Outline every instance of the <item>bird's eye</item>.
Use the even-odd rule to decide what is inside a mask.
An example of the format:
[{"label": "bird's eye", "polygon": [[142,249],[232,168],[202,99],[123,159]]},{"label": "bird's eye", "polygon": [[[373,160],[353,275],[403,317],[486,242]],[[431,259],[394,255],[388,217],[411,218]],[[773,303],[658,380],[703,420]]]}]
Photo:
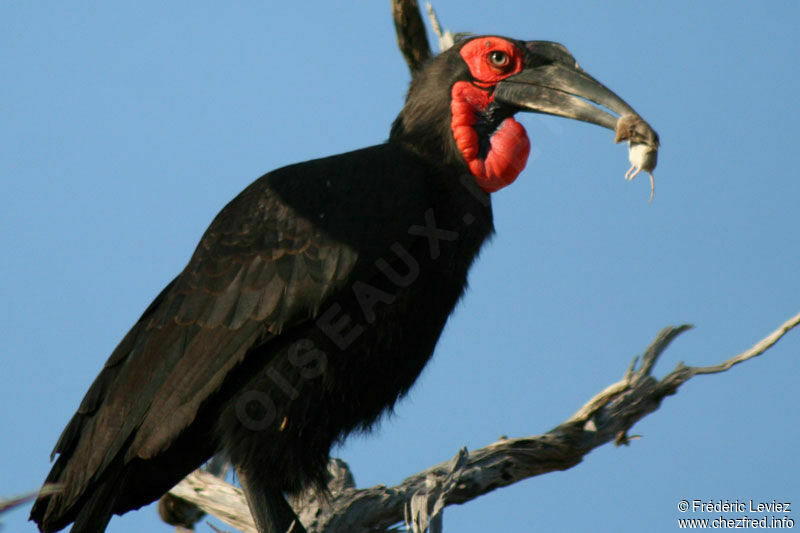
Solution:
[{"label": "bird's eye", "polygon": [[509,63],[510,59],[507,53],[499,50],[495,50],[490,52],[488,56],[489,61],[493,67],[498,68],[502,68],[506,67]]}]

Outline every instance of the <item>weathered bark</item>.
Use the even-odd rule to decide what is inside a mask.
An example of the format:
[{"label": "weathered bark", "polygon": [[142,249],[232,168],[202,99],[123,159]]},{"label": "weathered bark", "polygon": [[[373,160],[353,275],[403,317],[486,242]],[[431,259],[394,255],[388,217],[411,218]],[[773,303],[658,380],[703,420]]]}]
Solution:
[{"label": "weathered bark", "polygon": [[[800,313],[749,349],[717,365],[705,367],[692,367],[681,364],[660,380],[651,374],[659,357],[674,339],[692,326],[668,327],[661,331],[640,359],[635,359],[622,378],[593,397],[566,421],[543,435],[512,439],[503,439],[475,451],[459,450],[453,459],[435,465],[391,487],[381,485],[364,489],[355,488],[345,464],[337,459],[332,462],[331,498],[324,502],[311,493],[292,503],[309,533],[381,532],[404,520],[413,525],[417,531],[436,521],[445,505],[464,503],[494,490],[540,474],[571,468],[582,461],[584,456],[595,448],[612,441],[619,445],[628,443],[628,431],[638,421],[658,409],[664,398],[677,392],[681,385],[696,375],[720,373],[767,350],[800,322]],[[242,492],[206,472],[196,471],[169,492],[194,503],[210,514],[217,516],[224,522],[243,531],[254,531]]]}]

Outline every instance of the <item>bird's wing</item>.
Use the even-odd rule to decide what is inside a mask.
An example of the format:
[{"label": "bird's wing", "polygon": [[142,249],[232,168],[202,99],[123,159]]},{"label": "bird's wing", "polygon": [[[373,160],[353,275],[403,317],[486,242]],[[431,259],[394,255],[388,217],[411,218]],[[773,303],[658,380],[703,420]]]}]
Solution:
[{"label": "bird's wing", "polygon": [[[194,255],[165,300],[147,321],[146,331],[153,337],[153,349],[159,353],[168,374],[165,379],[154,379],[161,384],[150,402],[148,415],[139,428],[130,452],[146,458],[157,453],[175,438],[176,429],[185,427],[192,421],[201,403],[210,397],[233,367],[240,362],[250,348],[280,334],[283,329],[316,317],[320,307],[345,283],[356,264],[359,253],[351,247],[330,237],[323,229],[285,203],[274,190],[256,182],[219,214],[202,239]],[[159,340],[164,334],[167,342]]]},{"label": "bird's wing", "polygon": [[67,492],[61,495],[62,509],[76,503],[87,485],[100,477],[112,461],[150,458],[169,446],[193,420],[201,404],[219,388],[225,377],[255,344],[266,342],[285,328],[314,316],[320,306],[343,284],[359,257],[354,249],[333,238],[285,203],[270,185],[268,175],[253,183],[220,212],[208,229],[184,271],[163,290],[113,352],[55,446],[59,458],[48,480],[64,483]]},{"label": "bird's wing", "polygon": [[[102,481],[112,463],[121,465],[158,456],[189,430],[202,404],[210,400],[228,375],[253,347],[269,341],[284,329],[314,318],[351,279],[362,275],[363,265],[370,265],[395,242],[410,246],[409,225],[422,220],[426,204],[427,178],[414,161],[387,144],[357,152],[285,167],[255,181],[217,214],[184,271],[163,290],[113,352],[55,446],[54,454],[59,454],[47,481],[65,484],[65,492],[36,502],[31,516],[63,527],[83,502],[90,484]],[[191,452],[198,455],[214,453],[214,449]],[[385,164],[393,156],[395,165]]]}]

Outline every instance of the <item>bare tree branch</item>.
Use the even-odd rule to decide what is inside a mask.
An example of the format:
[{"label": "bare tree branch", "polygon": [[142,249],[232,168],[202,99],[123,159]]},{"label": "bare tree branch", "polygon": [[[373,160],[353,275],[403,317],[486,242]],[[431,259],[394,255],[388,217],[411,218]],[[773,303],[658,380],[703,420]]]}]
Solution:
[{"label": "bare tree branch", "polygon": [[196,470],[170,491],[170,495],[192,503],[204,511],[216,517],[226,524],[235,528],[244,533],[258,533],[252,518],[242,490],[227,483],[223,480],[204,470]]},{"label": "bare tree branch", "polygon": [[41,495],[45,495],[57,493],[61,490],[62,485],[56,484],[48,484],[43,486],[40,490],[31,492],[23,495],[6,499],[0,499],[0,516],[4,513],[20,506],[32,500]]},{"label": "bare tree branch", "polygon": [[[339,473],[332,474],[331,497],[323,502],[312,494],[293,503],[309,533],[370,532],[388,531],[404,519],[420,531],[427,525],[435,524],[443,506],[464,503],[494,490],[540,474],[568,469],[578,464],[589,451],[611,441],[620,444],[628,444],[627,432],[636,422],[659,408],[662,399],[677,392],[678,387],[696,375],[724,372],[733,366],[763,353],[800,322],[800,313],[746,351],[714,366],[692,367],[681,364],[659,381],[650,374],[659,357],[675,338],[692,326],[668,327],[661,331],[639,360],[635,359],[620,381],[606,388],[590,400],[565,422],[543,435],[512,439],[504,439],[472,452],[461,450],[452,460],[435,465],[406,479],[392,488],[381,485],[365,489],[357,489],[350,483],[340,483],[343,478],[352,479],[343,462],[335,460]],[[173,489],[171,493],[194,503],[207,512],[244,531],[255,531],[241,491],[202,471],[196,471]]]},{"label": "bare tree branch", "polygon": [[787,332],[797,326],[800,322],[800,313],[788,320],[772,333],[748,350],[729,359],[719,365],[703,367],[690,367],[694,375],[701,374],[711,374],[723,372],[735,365],[762,354],[773,345]]},{"label": "bare tree branch", "polygon": [[431,26],[439,41],[439,52],[442,52],[454,45],[454,35],[448,30],[442,30],[440,23],[431,3],[426,1],[426,9]]}]

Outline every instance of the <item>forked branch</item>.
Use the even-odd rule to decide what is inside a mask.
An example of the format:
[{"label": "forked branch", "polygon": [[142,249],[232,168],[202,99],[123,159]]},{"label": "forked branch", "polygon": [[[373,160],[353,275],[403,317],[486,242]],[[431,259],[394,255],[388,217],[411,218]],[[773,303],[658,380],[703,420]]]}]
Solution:
[{"label": "forked branch", "polygon": [[[653,377],[652,371],[659,357],[676,337],[692,326],[668,327],[662,330],[640,358],[635,359],[620,381],[606,388],[591,399],[566,421],[543,435],[512,439],[503,439],[475,451],[460,450],[453,459],[435,465],[391,487],[381,485],[364,489],[356,489],[345,464],[337,459],[332,461],[331,497],[325,503],[311,493],[293,503],[309,533],[371,532],[390,531],[392,527],[405,520],[418,532],[428,525],[434,531],[442,509],[447,505],[464,503],[496,489],[537,475],[573,467],[591,450],[606,443],[628,444],[627,432],[634,424],[657,409],[665,397],[676,393],[681,385],[696,375],[722,373],[735,365],[762,354],[800,322],[798,313],[751,348],[717,365],[705,367],[686,366],[682,363],[660,380]],[[171,494],[189,501],[233,527],[249,532],[254,530],[242,492],[207,472],[197,471],[171,490]]]}]

